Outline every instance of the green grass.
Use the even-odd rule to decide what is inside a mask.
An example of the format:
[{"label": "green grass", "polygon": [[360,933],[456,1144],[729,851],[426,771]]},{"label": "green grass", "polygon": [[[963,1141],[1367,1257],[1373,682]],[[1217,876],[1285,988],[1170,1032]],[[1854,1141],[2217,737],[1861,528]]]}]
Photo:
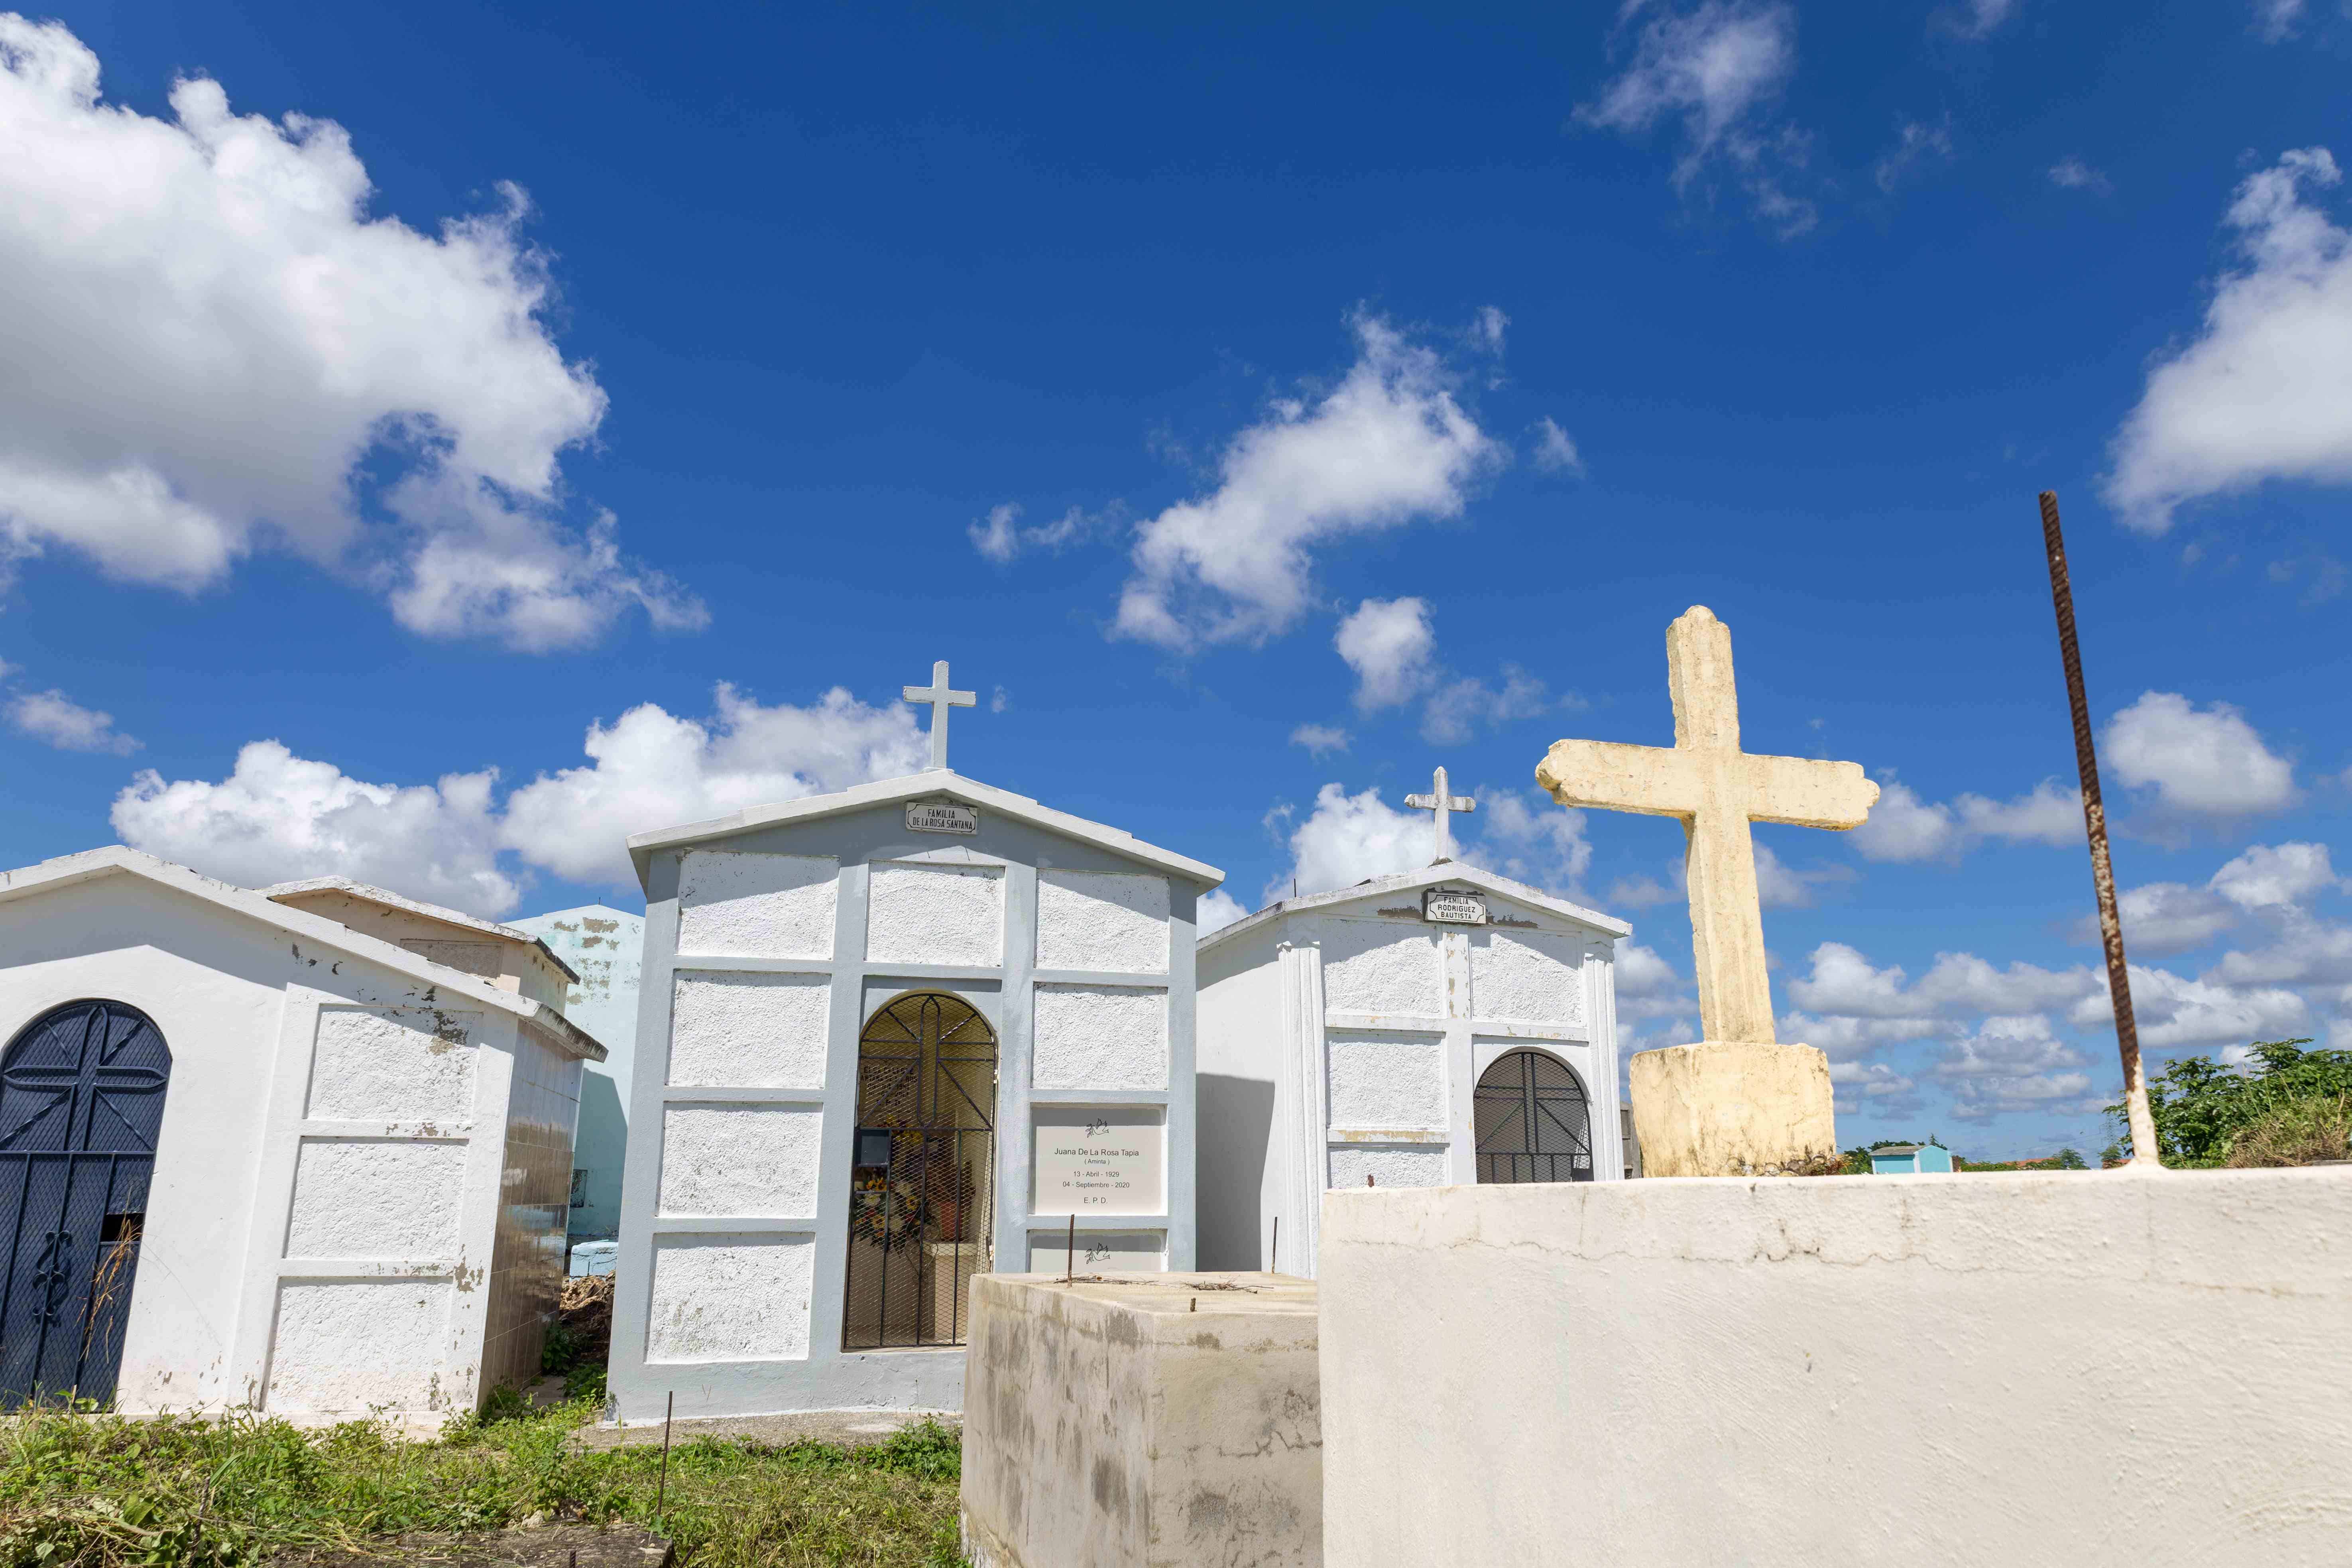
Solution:
[{"label": "green grass", "polygon": [[584,1399],[534,1414],[455,1422],[438,1441],[405,1441],[378,1426],[357,1422],[314,1434],[249,1416],[131,1420],[100,1414],[30,1413],[0,1423],[0,1563],[11,1568],[114,1568],[129,1564],[238,1565],[303,1549],[386,1550],[399,1532],[498,1530],[529,1518],[636,1522],[673,1537],[681,1561],[703,1568],[799,1568],[837,1564],[871,1568],[956,1568],[955,1500],[961,1462],[958,1434],[928,1423],[866,1447],[701,1439],[671,1450],[666,1507],[656,1519],[659,1446],[578,1452],[569,1436],[596,1410]]}]

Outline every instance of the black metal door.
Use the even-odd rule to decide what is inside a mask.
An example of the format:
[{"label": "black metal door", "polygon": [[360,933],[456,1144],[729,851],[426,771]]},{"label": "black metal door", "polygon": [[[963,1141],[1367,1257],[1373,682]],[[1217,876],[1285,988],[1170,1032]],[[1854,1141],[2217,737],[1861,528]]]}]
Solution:
[{"label": "black metal door", "polygon": [[0,1058],[0,1236],[6,1241],[5,1274],[0,1277],[0,1406],[72,1399],[110,1401],[114,1392],[172,1058],[158,1029],[142,1012],[119,1003],[89,1000],[58,1007],[24,1028]]},{"label": "black metal door", "polygon": [[1480,1076],[1474,1095],[1478,1182],[1485,1184],[1591,1181],[1594,1178],[1589,1098],[1572,1069],[1548,1053],[1523,1048],[1504,1054]]}]

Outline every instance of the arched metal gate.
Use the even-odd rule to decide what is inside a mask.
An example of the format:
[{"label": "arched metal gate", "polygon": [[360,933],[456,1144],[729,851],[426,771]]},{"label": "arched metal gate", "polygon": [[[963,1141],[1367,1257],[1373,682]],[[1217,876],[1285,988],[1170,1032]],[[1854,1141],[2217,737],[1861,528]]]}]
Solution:
[{"label": "arched metal gate", "polygon": [[1474,1092],[1478,1183],[1495,1184],[1592,1181],[1595,1177],[1589,1099],[1574,1071],[1549,1053],[1517,1048],[1499,1057],[1479,1078]]},{"label": "arched metal gate", "polygon": [[0,1285],[0,1406],[72,1398],[111,1400],[118,1373],[172,1058],[160,1032],[145,1015],[123,1004],[85,999],[51,1010],[23,1029],[0,1057],[0,1234],[8,1248]]},{"label": "arched metal gate", "polygon": [[991,1269],[994,1176],[994,1135],[998,1042],[986,1019],[961,999],[940,993],[917,993],[898,998],[876,1013],[862,1031],[848,1242],[844,1349],[960,1345],[968,1324],[970,1279]]}]

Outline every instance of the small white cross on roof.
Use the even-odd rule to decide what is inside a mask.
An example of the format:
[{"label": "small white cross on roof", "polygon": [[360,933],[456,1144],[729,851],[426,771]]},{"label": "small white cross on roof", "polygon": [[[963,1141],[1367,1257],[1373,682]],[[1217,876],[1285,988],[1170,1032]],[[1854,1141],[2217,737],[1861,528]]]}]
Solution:
[{"label": "small white cross on roof", "polygon": [[947,768],[948,710],[952,707],[969,707],[976,705],[976,692],[950,689],[949,661],[940,660],[934,663],[932,685],[927,688],[909,685],[903,687],[903,700],[911,703],[928,703],[933,710],[929,728],[929,765],[932,770]]},{"label": "small white cross on roof", "polygon": [[1453,859],[1454,847],[1450,826],[1450,814],[1475,812],[1476,803],[1473,797],[1451,795],[1446,770],[1441,765],[1434,770],[1432,793],[1409,795],[1404,803],[1409,808],[1431,810],[1434,825],[1434,852],[1433,865]]}]

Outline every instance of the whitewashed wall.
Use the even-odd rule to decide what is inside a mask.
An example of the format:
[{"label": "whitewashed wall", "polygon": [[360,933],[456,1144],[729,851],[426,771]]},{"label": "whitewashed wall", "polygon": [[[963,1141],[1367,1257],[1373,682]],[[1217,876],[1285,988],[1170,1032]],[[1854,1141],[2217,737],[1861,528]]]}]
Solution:
[{"label": "whitewashed wall", "polygon": [[[500,1279],[492,1269],[517,1035],[513,1016],[483,1008],[425,1005],[429,984],[335,951],[311,951],[282,929],[223,910],[131,875],[108,875],[0,905],[0,1040],[54,1006],[86,997],[121,1001],[152,1018],[173,1058],[117,1389],[120,1407],[133,1412],[260,1405],[300,1420],[337,1419],[379,1410],[429,1426],[478,1396],[486,1329],[504,1289],[532,1268],[519,1258]],[[538,1075],[558,1086],[578,1077],[575,1062]],[[466,1269],[483,1277],[475,1289],[455,1288]],[[543,1122],[562,1121],[560,1108],[543,1105]]]}]

